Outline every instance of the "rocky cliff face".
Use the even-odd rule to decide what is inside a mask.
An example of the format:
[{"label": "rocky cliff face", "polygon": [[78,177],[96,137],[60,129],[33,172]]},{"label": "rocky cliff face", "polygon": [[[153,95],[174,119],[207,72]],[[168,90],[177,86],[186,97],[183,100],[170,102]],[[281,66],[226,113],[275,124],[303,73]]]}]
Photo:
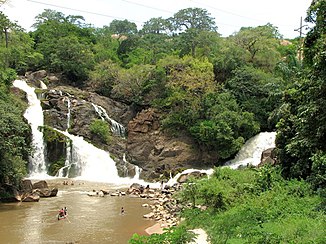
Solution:
[{"label": "rocky cliff face", "polygon": [[173,174],[177,172],[181,169],[192,167],[196,168],[211,167],[217,159],[217,152],[212,152],[208,153],[197,145],[191,138],[185,135],[173,136],[163,131],[160,126],[160,114],[153,109],[147,109],[137,114],[134,119],[129,122],[128,127],[127,152],[129,157],[129,161],[140,166],[143,170],[141,176],[148,179],[154,179],[171,172]]},{"label": "rocky cliff face", "polygon": [[[39,81],[48,81],[48,89],[40,91],[41,98],[45,121],[45,125],[64,131],[67,130],[72,134],[82,136],[89,141],[101,149],[109,151],[117,163],[118,170],[121,176],[125,176],[126,167],[131,176],[135,175],[134,167],[123,160],[123,154],[127,155],[128,162],[137,165],[143,169],[141,177],[147,179],[157,179],[163,175],[168,177],[170,173],[175,173],[185,168],[193,167],[196,168],[211,167],[217,159],[217,152],[212,152],[208,153],[206,149],[201,148],[189,137],[185,135],[173,136],[163,131],[160,126],[160,114],[153,109],[144,110],[137,114],[127,105],[99,95],[73,87],[60,85],[59,79],[48,75],[43,71],[35,74],[29,74],[28,78],[36,85],[40,84]],[[90,129],[90,125],[94,119],[100,118],[92,103],[104,108],[112,119],[127,127],[127,134],[126,138],[114,136],[112,141],[108,144],[101,141],[99,137],[91,133]],[[48,159],[57,160],[65,155],[64,141],[55,140],[54,142],[48,141]],[[68,124],[68,102],[70,105],[70,120]]]}]

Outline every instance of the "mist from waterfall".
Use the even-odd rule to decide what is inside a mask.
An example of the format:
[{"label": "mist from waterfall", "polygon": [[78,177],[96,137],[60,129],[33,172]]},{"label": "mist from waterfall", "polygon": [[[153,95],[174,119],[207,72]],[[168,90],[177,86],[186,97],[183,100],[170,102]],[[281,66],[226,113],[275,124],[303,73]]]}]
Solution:
[{"label": "mist from waterfall", "polygon": [[44,124],[43,111],[40,103],[35,92],[35,88],[29,86],[26,81],[20,80],[15,80],[13,83],[14,86],[20,89],[25,92],[28,100],[29,107],[25,110],[24,116],[27,120],[31,128],[32,132],[32,140],[33,154],[29,158],[29,171],[30,177],[43,177],[41,178],[48,177],[46,171],[46,165],[44,153],[45,153],[45,146],[43,138],[43,133],[40,129]]}]

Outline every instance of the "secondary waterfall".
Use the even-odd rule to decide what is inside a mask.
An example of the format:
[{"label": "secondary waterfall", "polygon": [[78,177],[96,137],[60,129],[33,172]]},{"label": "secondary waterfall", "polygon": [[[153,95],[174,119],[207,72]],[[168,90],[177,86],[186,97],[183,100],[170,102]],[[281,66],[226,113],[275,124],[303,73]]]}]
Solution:
[{"label": "secondary waterfall", "polygon": [[[229,167],[236,170],[240,166],[244,166],[251,165],[256,166],[260,163],[261,157],[262,152],[267,149],[275,147],[275,142],[276,132],[261,132],[247,141],[240,150],[234,159],[226,163],[223,167]],[[201,173],[205,173],[210,176],[213,172],[213,169],[204,170],[196,169],[187,169],[180,173],[179,173],[173,177],[170,177],[170,180],[166,184],[171,186],[175,184],[181,175],[186,174],[193,172],[199,171]]]},{"label": "secondary waterfall", "polygon": [[112,133],[116,135],[121,137],[125,137],[125,128],[120,124],[108,116],[107,112],[106,111],[103,107],[96,105],[92,103],[93,106],[98,115],[100,116],[102,120],[104,120],[108,121],[111,125],[111,129]]},{"label": "secondary waterfall", "polygon": [[67,131],[61,131],[57,130],[66,136],[70,139],[72,143],[71,148],[71,155],[69,161],[69,165],[64,166],[72,168],[74,172],[75,171],[78,176],[77,179],[81,179],[85,180],[103,182],[108,182],[112,183],[121,181],[119,175],[113,159],[111,158],[109,153],[100,149],[85,141],[82,137],[69,134]]},{"label": "secondary waterfall", "polygon": [[43,139],[43,134],[40,129],[43,125],[44,121],[42,108],[40,102],[37,97],[35,92],[35,88],[28,86],[26,82],[22,80],[15,80],[13,84],[16,87],[24,91],[27,97],[29,106],[25,111],[24,116],[27,120],[31,127],[32,131],[32,141],[33,153],[29,160],[30,177],[43,177],[47,176],[46,171],[46,166],[44,154],[45,150],[45,145]]},{"label": "secondary waterfall", "polygon": [[264,150],[275,147],[275,142],[276,132],[262,132],[248,140],[238,153],[234,159],[224,165],[234,169],[238,168],[240,166],[245,166],[250,165],[257,166],[260,162],[261,158],[261,154]]}]

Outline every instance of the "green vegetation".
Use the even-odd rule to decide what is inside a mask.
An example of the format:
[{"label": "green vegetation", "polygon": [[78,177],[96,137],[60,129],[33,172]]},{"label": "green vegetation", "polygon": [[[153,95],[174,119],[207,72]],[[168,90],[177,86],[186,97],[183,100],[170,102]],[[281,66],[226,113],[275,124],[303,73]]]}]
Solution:
[{"label": "green vegetation", "polygon": [[178,227],[172,227],[168,229],[165,233],[161,234],[153,234],[150,236],[141,236],[137,234],[134,234],[132,238],[129,242],[131,244],[139,244],[143,243],[150,244],[169,243],[178,244],[182,244],[186,243],[191,240],[191,238],[195,235],[192,233],[187,231],[187,230],[184,226],[180,226]]},{"label": "green vegetation", "polygon": [[277,169],[270,167],[258,169],[252,169],[241,170],[235,171],[227,168],[223,169],[216,169],[215,173],[208,179],[195,181],[196,191],[190,190],[188,188],[194,188],[191,184],[186,186],[185,191],[181,193],[181,200],[188,201],[190,193],[196,200],[196,204],[203,204],[209,208],[203,212],[197,208],[187,209],[181,214],[187,219],[185,224],[189,228],[196,228],[200,227],[206,230],[211,239],[211,243],[323,243],[325,240],[325,231],[323,227],[325,219],[325,213],[319,209],[321,202],[321,197],[313,194],[310,185],[304,181],[294,180],[287,181],[282,178]]},{"label": "green vegetation", "polygon": [[15,78],[15,72],[11,69],[4,69],[1,71],[0,82],[0,112],[1,116],[0,121],[0,185],[4,183],[11,183],[17,185],[26,174],[26,160],[31,150],[29,146],[30,140],[30,129],[22,117],[25,107],[18,99],[17,97],[10,94],[9,89],[10,89],[9,85],[11,80]]},{"label": "green vegetation", "polygon": [[[17,74],[42,69],[60,74],[67,85],[82,87],[132,106],[135,113],[151,107],[160,113],[163,130],[172,135],[178,133],[189,136],[204,153],[212,151],[219,153],[215,163],[216,167],[235,155],[245,141],[260,131],[277,131],[276,146],[279,169],[265,168],[254,170],[233,171],[219,168],[210,179],[195,181],[186,187],[179,197],[183,202],[190,202],[194,208],[185,210],[182,215],[186,217],[185,224],[165,234],[148,237],[134,236],[133,243],[178,243],[188,238],[185,228],[202,227],[208,232],[213,243],[323,243],[325,234],[323,229],[326,193],[326,114],[325,110],[326,102],[326,27],[325,23],[326,0],[314,0],[307,12],[306,21],[312,24],[306,37],[283,41],[276,27],[270,24],[254,27],[243,27],[237,32],[226,38],[220,36],[215,21],[205,9],[195,8],[182,9],[169,18],[153,18],[147,21],[140,31],[135,24],[127,20],[115,20],[102,28],[95,28],[85,22],[82,16],[66,15],[53,10],[46,10],[35,18],[34,31],[27,33],[0,11],[0,184],[8,183],[17,184],[26,173],[27,158],[30,154],[30,129],[22,116],[25,106],[19,101],[19,91],[9,89]],[[110,131],[107,123],[97,120],[90,125],[91,132],[105,143],[110,143]],[[57,158],[50,171],[54,173],[63,163],[63,158]],[[47,140],[57,139],[57,134],[48,130],[45,136]],[[194,207],[198,204],[208,205],[208,210],[201,211]]]},{"label": "green vegetation", "polygon": [[100,119],[95,119],[97,120],[92,121],[90,125],[90,132],[97,136],[102,140],[102,142],[107,144],[110,143],[111,139],[111,133],[110,128],[107,122]]},{"label": "green vegetation", "polygon": [[[324,243],[326,232],[324,227],[325,223],[325,213],[322,207],[323,201],[322,197],[314,194],[310,184],[302,180],[286,180],[282,177],[278,168],[267,166],[259,169],[234,170],[227,168],[217,168],[211,177],[199,180],[193,180],[185,184],[183,190],[179,192],[176,198],[185,205],[190,202],[192,207],[183,209],[181,216],[186,220],[176,229],[172,229],[161,236],[156,235],[139,237],[135,234],[129,243],[183,243],[181,242],[169,242],[176,233],[184,233],[186,229],[203,228],[207,233],[212,243]],[[207,206],[206,210],[198,209],[198,205]]]}]

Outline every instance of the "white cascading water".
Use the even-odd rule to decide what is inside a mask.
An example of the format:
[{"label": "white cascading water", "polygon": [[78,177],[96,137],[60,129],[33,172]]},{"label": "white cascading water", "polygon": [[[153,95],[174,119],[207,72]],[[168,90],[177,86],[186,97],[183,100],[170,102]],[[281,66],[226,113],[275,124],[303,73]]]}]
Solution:
[{"label": "white cascading water", "polygon": [[[69,174],[69,170],[73,167],[78,176],[77,179],[118,184],[129,184],[135,182],[142,184],[147,183],[139,179],[139,174],[140,170],[136,168],[136,174],[134,178],[120,178],[114,161],[108,152],[97,148],[91,144],[85,141],[82,137],[69,134],[68,130],[70,122],[70,101],[68,97],[66,98],[68,110],[67,117],[67,127],[66,131],[58,131],[68,137],[70,140],[67,144],[67,155],[65,165],[58,173],[58,177],[63,177],[64,173],[66,178]],[[31,165],[30,174],[31,177],[40,179],[49,177],[47,173],[44,154],[45,148],[42,131],[38,130],[38,126],[43,126],[43,113],[41,105],[34,91],[35,89],[31,87],[24,81],[20,80],[15,80],[14,86],[26,92],[27,98],[29,103],[29,107],[26,111],[24,115],[27,120],[31,124],[33,136],[33,145],[35,149],[34,155],[30,160]],[[61,97],[63,92],[59,91]],[[122,128],[125,129],[119,124]]]},{"label": "white cascading water", "polygon": [[[71,140],[67,146],[67,159],[64,166],[57,176],[63,177],[65,171],[65,176],[68,176],[68,171],[72,166],[78,174],[78,179],[119,184],[129,184],[135,182],[145,185],[149,183],[139,179],[139,175],[141,171],[140,167],[135,166],[136,174],[133,178],[123,178],[119,177],[115,163],[108,152],[102,150],[85,141],[82,137],[69,134],[68,131],[70,120],[70,101],[68,97],[67,104],[68,109],[67,118],[67,131],[59,131]],[[14,86],[26,92],[27,98],[29,103],[29,107],[25,112],[24,116],[29,122],[32,129],[33,137],[32,143],[35,150],[30,160],[31,167],[30,172],[30,177],[35,178],[48,178],[46,171],[46,166],[44,154],[45,150],[45,145],[43,139],[43,133],[38,128],[43,125],[43,113],[40,102],[37,98],[33,88],[27,85],[26,81],[16,80]],[[246,166],[247,164],[255,165],[259,164],[262,151],[275,146],[275,132],[263,132],[248,140],[239,152],[236,158],[227,163],[225,166],[235,169],[242,165]],[[120,136],[124,136],[125,131],[124,127],[110,118],[104,109],[99,106],[93,104],[94,108],[102,118],[111,122],[114,132]],[[213,173],[213,169],[204,170],[192,169],[187,169],[169,180],[168,185],[173,185],[181,175],[197,171],[208,174],[209,175]],[[159,183],[152,183],[150,187],[159,187]]]},{"label": "white cascading water", "polygon": [[64,100],[65,101],[67,101],[67,111],[68,109],[67,116],[67,126],[66,130],[67,132],[70,126],[70,122],[71,114],[70,110],[71,104],[69,97],[65,97]]},{"label": "white cascading water", "polygon": [[43,126],[44,121],[42,108],[40,102],[37,97],[35,93],[35,88],[30,87],[25,81],[21,80],[15,80],[13,83],[14,86],[24,91],[26,94],[28,100],[29,106],[25,111],[24,116],[27,120],[31,127],[32,131],[32,146],[34,150],[32,155],[29,160],[30,166],[30,177],[34,178],[43,177],[41,178],[48,177],[46,173],[46,166],[44,154],[45,152],[45,146],[43,138],[43,132],[39,130],[39,127]]},{"label": "white cascading water", "polygon": [[66,136],[70,139],[72,143],[71,150],[71,154],[69,164],[64,167],[70,167],[73,165],[78,175],[77,179],[102,182],[115,183],[120,182],[120,177],[118,176],[118,172],[113,159],[111,158],[109,153],[96,147],[89,143],[84,140],[83,137],[72,135],[65,131],[61,131],[57,130]]},{"label": "white cascading water", "polygon": [[108,116],[108,115],[105,109],[102,107],[98,105],[96,105],[92,103],[93,106],[98,115],[100,116],[102,120],[106,120],[106,121],[110,122],[111,126],[111,129],[112,133],[116,135],[121,137],[125,137],[125,130],[124,126],[114,120]]},{"label": "white cascading water", "polygon": [[234,159],[224,165],[233,169],[237,169],[240,166],[244,166],[251,165],[256,166],[260,163],[261,157],[262,152],[267,149],[276,147],[275,146],[275,142],[276,132],[261,132],[247,141],[238,153]]},{"label": "white cascading water", "polygon": [[[239,166],[244,166],[251,165],[256,166],[260,163],[261,157],[262,152],[267,149],[275,147],[275,142],[276,132],[262,132],[249,139],[243,146],[234,159],[226,163],[223,167],[229,167],[236,170]],[[212,169],[205,170],[193,169],[187,169],[180,173],[179,173],[169,180],[166,184],[171,186],[176,184],[181,175],[188,174],[197,171],[211,175],[214,170]]]},{"label": "white cascading water", "polygon": [[[71,168],[71,142],[69,139],[66,143],[66,153],[65,166],[59,169],[59,170],[56,175],[56,177],[68,177],[70,168]],[[69,97],[64,97],[63,102],[67,101],[67,124],[65,132],[66,131],[67,133],[70,126],[70,120],[71,114],[70,110],[71,104]],[[60,90],[61,94],[63,93]]]}]

